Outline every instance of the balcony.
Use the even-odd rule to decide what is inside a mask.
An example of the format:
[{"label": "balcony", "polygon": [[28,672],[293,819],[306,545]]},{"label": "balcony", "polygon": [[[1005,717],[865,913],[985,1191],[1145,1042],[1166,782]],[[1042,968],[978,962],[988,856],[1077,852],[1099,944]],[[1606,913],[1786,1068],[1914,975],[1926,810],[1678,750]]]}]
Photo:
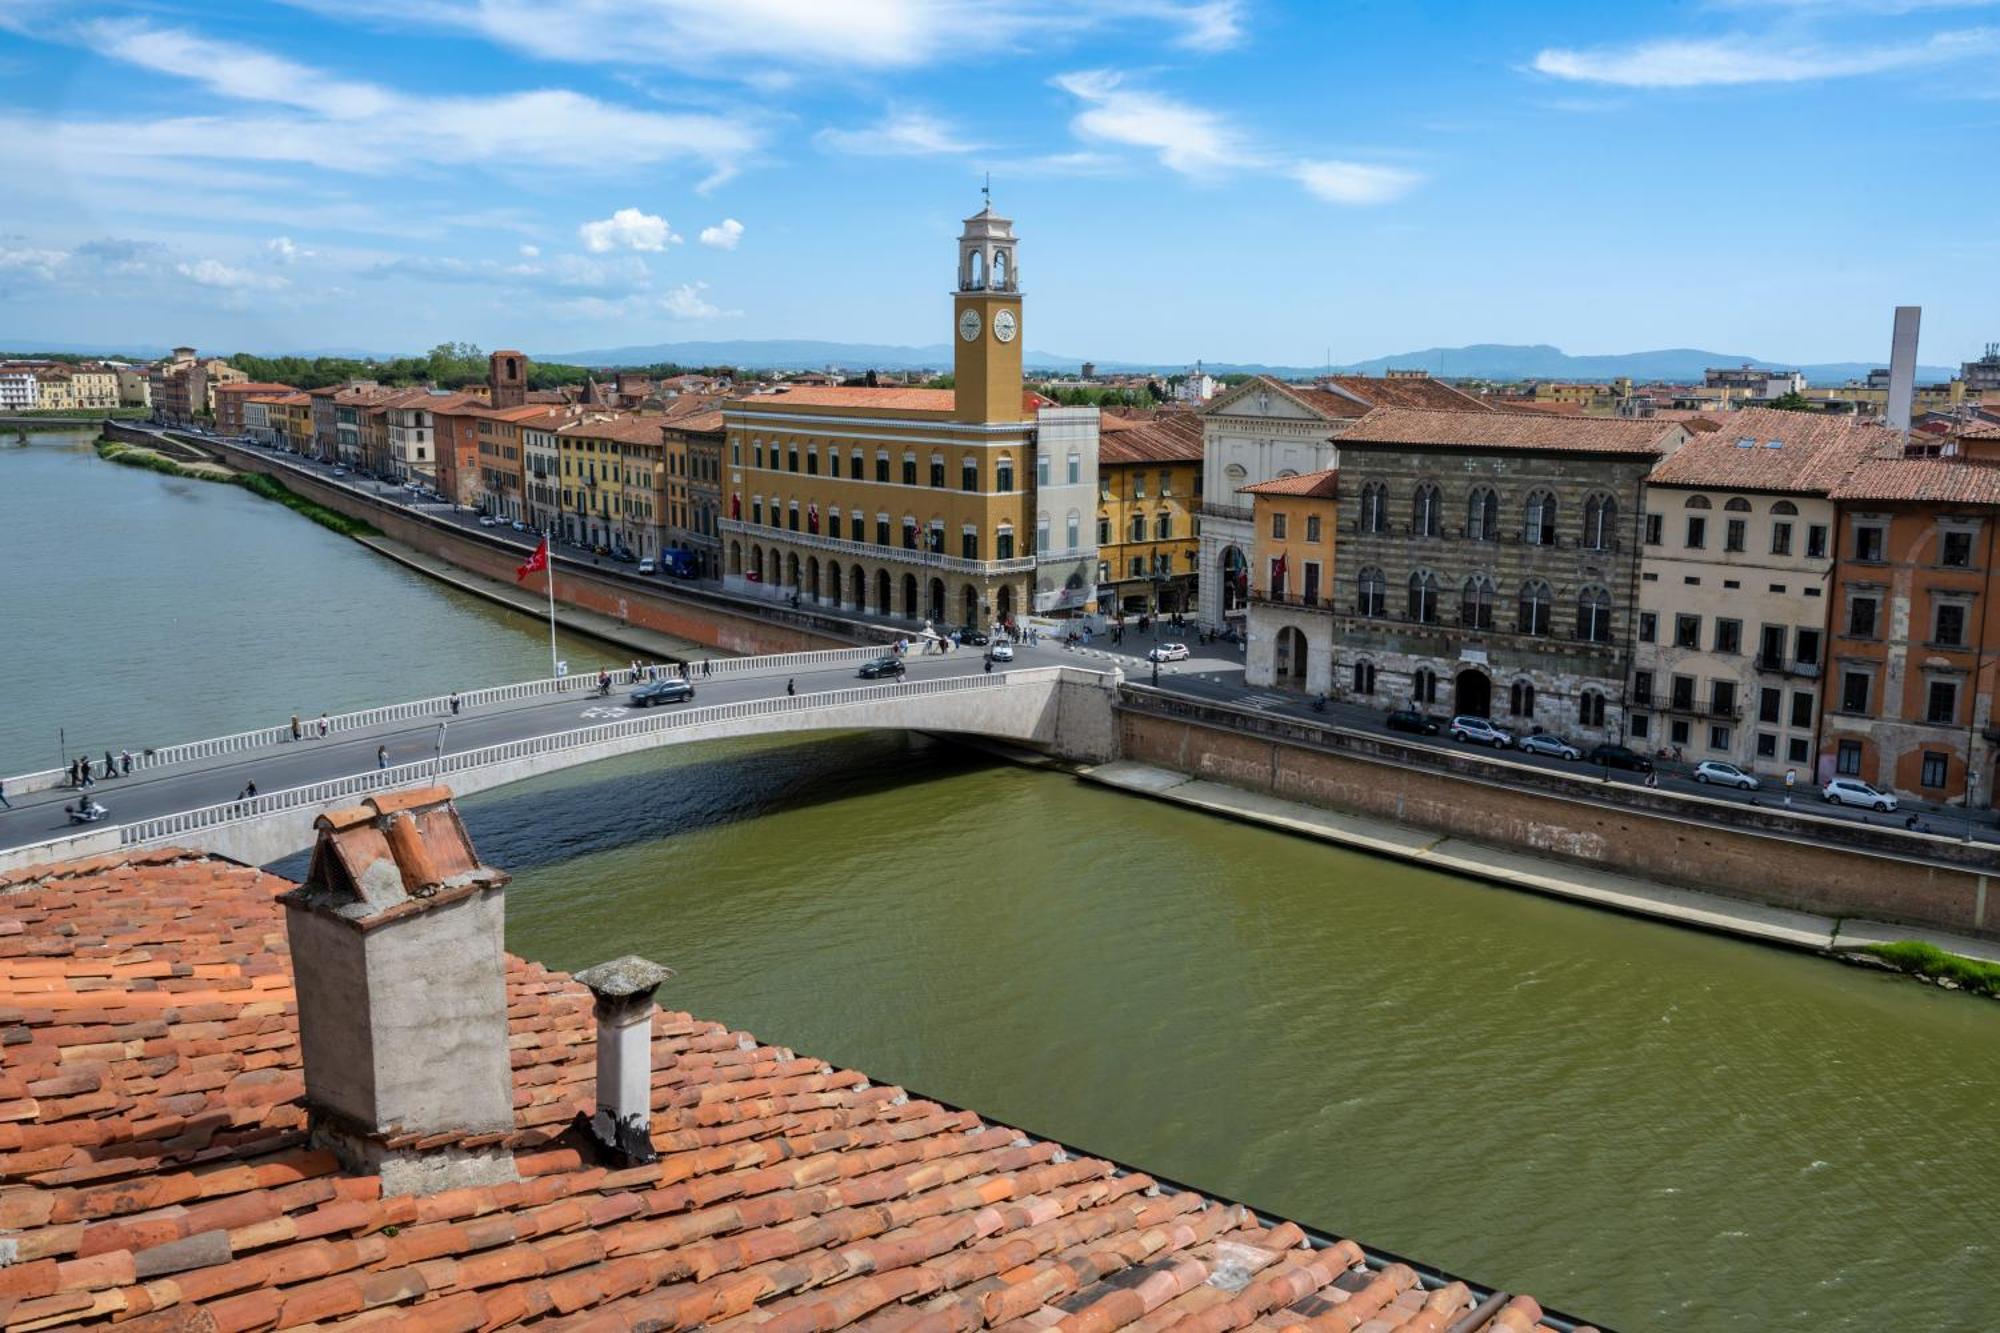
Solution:
[{"label": "balcony", "polygon": [[1742,712],[1740,704],[1717,705],[1713,700],[1703,700],[1675,697],[1666,704],[1664,711],[1671,713],[1711,719],[1733,721],[1741,718]]},{"label": "balcony", "polygon": [[1293,607],[1329,612],[1337,611],[1335,595],[1327,593],[1310,593],[1254,589],[1250,590],[1250,601],[1254,604]]},{"label": "balcony", "polygon": [[1755,668],[1759,673],[1783,675],[1805,679],[1818,679],[1822,673],[1818,662],[1804,661],[1786,661],[1781,657],[1775,658],[1760,654],[1755,660]]},{"label": "balcony", "polygon": [[780,541],[800,546],[844,554],[851,558],[895,561],[948,571],[977,575],[1033,571],[1037,563],[1033,555],[990,561],[974,560],[898,545],[891,546],[833,538],[815,533],[757,525],[731,519],[719,519],[717,525],[721,533],[757,541]]}]

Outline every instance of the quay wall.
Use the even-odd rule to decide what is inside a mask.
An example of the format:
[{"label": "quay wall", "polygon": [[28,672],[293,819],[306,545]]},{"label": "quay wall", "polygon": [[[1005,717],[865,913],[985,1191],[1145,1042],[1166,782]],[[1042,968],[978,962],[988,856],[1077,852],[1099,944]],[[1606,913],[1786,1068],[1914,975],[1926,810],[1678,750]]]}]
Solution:
[{"label": "quay wall", "polygon": [[1323,729],[1127,686],[1120,692],[1119,747],[1122,758],[1320,808],[1365,814],[1513,851],[1597,867],[1662,883],[1771,906],[2000,939],[2000,903],[1988,904],[2000,875],[1992,847],[1821,818],[1772,807],[1748,807],[1620,784],[1612,795],[1590,769],[1571,776],[1519,765],[1497,766],[1483,755],[1443,755],[1380,736]]}]

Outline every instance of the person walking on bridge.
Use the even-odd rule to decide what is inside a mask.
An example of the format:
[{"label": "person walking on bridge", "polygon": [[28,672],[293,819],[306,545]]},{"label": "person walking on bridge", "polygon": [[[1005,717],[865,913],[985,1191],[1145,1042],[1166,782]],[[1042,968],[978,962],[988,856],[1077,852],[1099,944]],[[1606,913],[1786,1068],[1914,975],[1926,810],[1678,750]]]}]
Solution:
[{"label": "person walking on bridge", "polygon": [[132,773],[133,756],[129,749],[121,752],[120,761],[122,775],[128,776]]},{"label": "person walking on bridge", "polygon": [[323,712],[317,724],[319,738],[324,739],[329,735],[330,725],[327,714]]},{"label": "person walking on bridge", "polygon": [[7,799],[4,792],[4,782],[0,782],[0,809],[12,809],[11,803]]},{"label": "person walking on bridge", "polygon": [[388,753],[386,744],[378,745],[377,760],[378,770],[385,770],[388,766]]},{"label": "person walking on bridge", "polygon": [[788,678],[786,689],[787,697],[795,696],[796,692],[795,685],[795,678]]},{"label": "person walking on bridge", "polygon": [[459,695],[457,691],[453,691],[450,695],[449,700],[449,708],[452,715],[458,715],[460,711],[461,703]]},{"label": "person walking on bridge", "polygon": [[294,743],[302,740],[303,734],[302,724],[299,715],[293,714],[290,723],[291,739]]},{"label": "person walking on bridge", "polygon": [[115,758],[110,750],[106,749],[104,756],[104,772],[107,779],[117,776],[118,771]]}]

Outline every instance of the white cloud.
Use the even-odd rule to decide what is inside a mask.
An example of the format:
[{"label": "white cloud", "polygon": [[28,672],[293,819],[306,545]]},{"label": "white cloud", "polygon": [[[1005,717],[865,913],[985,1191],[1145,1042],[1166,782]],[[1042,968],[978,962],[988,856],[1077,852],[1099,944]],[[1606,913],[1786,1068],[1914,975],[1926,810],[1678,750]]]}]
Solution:
[{"label": "white cloud", "polygon": [[1532,64],[1537,72],[1567,80],[1652,89],[1804,82],[1915,69],[2000,53],[2000,29],[1978,28],[1938,33],[1917,43],[1835,46],[1789,43],[1745,35],[1693,40],[1663,39],[1625,47],[1585,49],[1549,48],[1538,53]]},{"label": "white cloud", "polygon": [[1072,121],[1073,131],[1087,139],[1152,150],[1162,164],[1175,171],[1192,175],[1211,175],[1227,169],[1253,165],[1253,154],[1239,134],[1217,113],[1144,90],[1130,87],[1120,72],[1102,69],[1073,72],[1055,77],[1054,84],[1086,104]]},{"label": "white cloud", "polygon": [[338,80],[310,67],[237,43],[208,39],[185,30],[155,28],[143,20],[103,19],[82,25],[82,40],[100,55],[140,67],[202,82],[219,94],[243,100],[289,105],[339,119],[367,118],[393,110],[399,95],[372,85]]},{"label": "white cloud", "polygon": [[1423,179],[1419,173],[1397,168],[1335,160],[1309,160],[1295,164],[1290,174],[1313,195],[1327,202],[1348,205],[1370,205],[1392,202],[1416,187]]},{"label": "white cloud", "polygon": [[912,156],[962,153],[976,150],[980,145],[963,139],[947,122],[921,112],[896,112],[877,125],[855,129],[824,128],[815,137],[815,142],[828,150],[863,155]]},{"label": "white cloud", "polygon": [[665,219],[657,215],[646,214],[635,207],[618,209],[609,218],[583,223],[578,230],[586,248],[595,254],[621,249],[650,252],[659,252],[680,239],[672,231]]},{"label": "white cloud", "polygon": [[524,243],[519,246],[519,252],[522,257],[531,259],[539,256],[541,252],[538,245]]},{"label": "white cloud", "polygon": [[725,218],[721,223],[703,229],[699,234],[699,241],[704,245],[723,250],[732,251],[736,249],[745,231],[744,224],[732,218]]},{"label": "white cloud", "polygon": [[271,290],[289,285],[288,280],[276,275],[257,273],[246,269],[234,268],[214,259],[204,259],[194,262],[180,262],[175,267],[177,272],[200,286],[230,290]]},{"label": "white cloud", "polygon": [[738,312],[725,312],[708,301],[702,294],[709,288],[707,283],[697,282],[676,286],[660,300],[660,307],[673,318],[692,320],[704,320]]},{"label": "white cloud", "polygon": [[21,272],[45,279],[53,278],[57,272],[71,257],[67,251],[25,246],[18,247],[0,243],[0,272]]},{"label": "white cloud", "polygon": [[315,258],[315,252],[298,245],[288,236],[279,236],[267,242],[266,249],[275,262],[289,264],[301,259]]}]

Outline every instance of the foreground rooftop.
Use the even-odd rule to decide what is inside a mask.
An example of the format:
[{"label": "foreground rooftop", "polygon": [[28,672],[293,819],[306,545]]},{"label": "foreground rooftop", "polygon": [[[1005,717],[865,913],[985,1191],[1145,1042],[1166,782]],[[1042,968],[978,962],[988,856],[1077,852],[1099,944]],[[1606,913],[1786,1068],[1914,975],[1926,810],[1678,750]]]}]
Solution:
[{"label": "foreground rooftop", "polygon": [[0,1327],[10,1331],[109,1323],[136,1330],[253,1330],[370,1322],[397,1328],[468,1330],[524,1325],[611,1330],[724,1327],[780,1333],[967,1333],[979,1329],[1215,1333],[1236,1329],[1433,1333],[1573,1327],[1524,1297],[1486,1292],[1057,1145],[684,1013],[653,1012],[650,1139],[659,1160],[619,1170],[597,1165],[571,1122],[592,1104],[596,1055],[591,992],[568,975],[508,956],[504,985],[514,1127],[490,1137],[513,1153],[519,1180],[389,1197],[379,1176],[351,1173],[310,1141],[292,964],[277,877],[215,857],[168,849],[38,868],[0,883]]}]

